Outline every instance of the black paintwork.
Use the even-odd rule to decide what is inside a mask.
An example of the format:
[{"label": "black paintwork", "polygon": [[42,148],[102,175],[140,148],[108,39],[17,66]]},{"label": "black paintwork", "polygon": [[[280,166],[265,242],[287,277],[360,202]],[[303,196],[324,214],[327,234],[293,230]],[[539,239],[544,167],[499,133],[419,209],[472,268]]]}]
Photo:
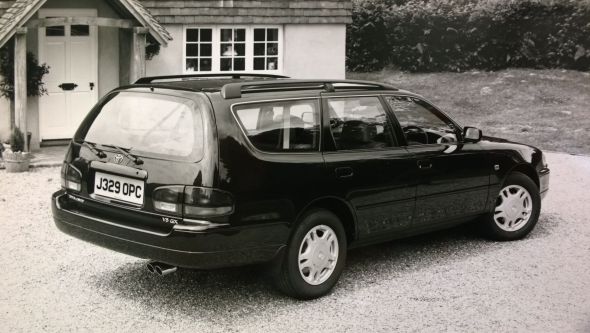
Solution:
[{"label": "black paintwork", "polygon": [[[323,207],[334,211],[344,223],[350,248],[434,230],[473,219],[490,211],[503,181],[511,171],[519,171],[531,176],[544,194],[548,188],[548,169],[542,162],[542,152],[536,148],[486,136],[481,141],[407,146],[398,124],[388,108],[398,147],[359,151],[337,151],[330,135],[326,112],[323,112],[321,149],[315,152],[297,153],[267,153],[259,151],[250,144],[230,110],[233,104],[265,100],[299,98],[315,98],[326,110],[325,99],[334,96],[371,96],[404,95],[423,99],[407,91],[348,89],[344,92],[328,92],[320,90],[285,90],[244,94],[238,99],[224,99],[219,93],[221,85],[244,80],[221,80],[217,79],[133,85],[117,89],[101,100],[83,122],[70,145],[65,162],[70,163],[82,172],[82,189],[80,193],[62,189],[53,195],[53,215],[58,228],[76,237],[121,252],[185,267],[208,268],[246,264],[271,260],[288,242],[290,234],[299,218],[309,207]],[[104,172],[121,173],[121,167],[109,168],[117,151],[104,148],[106,157],[100,158],[82,143],[83,137],[102,104],[121,90],[174,95],[201,101],[206,100],[210,107],[204,114],[206,146],[202,157],[199,161],[172,161],[141,156],[144,164],[136,165],[130,160],[123,161],[127,168],[124,174],[147,174],[144,206],[138,207],[107,201],[92,194],[95,166]],[[172,224],[164,222],[163,217],[178,219],[182,225],[182,217],[155,212],[151,198],[151,190],[164,185],[188,185],[216,188],[233,194],[235,209],[231,215],[211,218],[210,221],[227,225],[203,231],[190,232],[174,230]],[[457,125],[458,136],[462,129]]]}]

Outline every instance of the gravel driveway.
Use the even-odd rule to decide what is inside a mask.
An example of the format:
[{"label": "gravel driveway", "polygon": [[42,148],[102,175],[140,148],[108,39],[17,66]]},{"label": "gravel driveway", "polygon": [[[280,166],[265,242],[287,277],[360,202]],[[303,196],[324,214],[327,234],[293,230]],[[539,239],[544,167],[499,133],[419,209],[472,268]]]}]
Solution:
[{"label": "gravel driveway", "polygon": [[456,229],[352,251],[341,280],[332,294],[319,300],[304,302],[287,298],[276,292],[255,267],[209,271],[184,271],[162,278],[147,273],[144,261],[99,248],[62,234],[55,227],[51,217],[49,196],[59,185],[59,168],[40,168],[26,174],[17,175],[0,172],[0,331],[9,332],[27,331],[185,331],[200,332],[223,331],[384,331],[465,331],[590,332],[590,200],[590,157],[549,154],[548,159],[552,171],[551,191],[545,200],[539,225],[528,238],[518,242],[500,243],[482,240],[469,228]]}]

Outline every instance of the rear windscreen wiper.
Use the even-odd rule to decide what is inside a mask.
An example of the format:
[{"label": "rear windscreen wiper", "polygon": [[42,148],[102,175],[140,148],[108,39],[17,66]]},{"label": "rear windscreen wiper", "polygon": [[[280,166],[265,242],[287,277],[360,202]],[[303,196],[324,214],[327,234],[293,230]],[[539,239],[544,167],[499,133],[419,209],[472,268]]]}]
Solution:
[{"label": "rear windscreen wiper", "polygon": [[129,150],[132,148],[126,149],[122,148],[115,145],[109,144],[103,144],[103,146],[113,148],[117,150],[119,152],[124,155],[131,160],[137,165],[139,165],[143,164],[143,160],[142,160],[137,156],[130,153],[129,153],[128,149]]},{"label": "rear windscreen wiper", "polygon": [[90,142],[84,141],[83,140],[82,145],[89,149],[92,153],[96,155],[97,157],[102,158],[106,157],[106,155],[103,151],[96,148],[96,144]]}]

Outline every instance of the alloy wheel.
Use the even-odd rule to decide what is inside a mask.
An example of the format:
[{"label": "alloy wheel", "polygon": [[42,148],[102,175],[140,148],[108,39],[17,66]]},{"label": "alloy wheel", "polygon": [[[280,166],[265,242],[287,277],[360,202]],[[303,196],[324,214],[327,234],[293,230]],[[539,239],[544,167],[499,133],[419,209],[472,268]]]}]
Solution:
[{"label": "alloy wheel", "polygon": [[326,281],[332,274],[337,264],[339,249],[338,238],[333,229],[325,225],[317,225],[309,231],[303,239],[299,248],[298,261],[299,271],[303,279],[310,285],[319,285]]},{"label": "alloy wheel", "polygon": [[508,185],[501,190],[496,202],[496,206],[494,212],[494,221],[499,228],[505,231],[512,232],[522,229],[530,219],[533,208],[533,202],[530,194],[524,187],[517,185]]}]

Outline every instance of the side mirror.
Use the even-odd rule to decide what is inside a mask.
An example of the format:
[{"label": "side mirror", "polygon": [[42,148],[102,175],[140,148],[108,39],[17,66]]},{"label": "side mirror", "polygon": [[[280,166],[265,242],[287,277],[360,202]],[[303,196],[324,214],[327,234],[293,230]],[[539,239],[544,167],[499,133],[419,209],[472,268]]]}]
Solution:
[{"label": "side mirror", "polygon": [[480,129],[473,127],[465,127],[463,131],[463,137],[465,142],[477,142],[481,140],[482,136],[482,132]]}]

